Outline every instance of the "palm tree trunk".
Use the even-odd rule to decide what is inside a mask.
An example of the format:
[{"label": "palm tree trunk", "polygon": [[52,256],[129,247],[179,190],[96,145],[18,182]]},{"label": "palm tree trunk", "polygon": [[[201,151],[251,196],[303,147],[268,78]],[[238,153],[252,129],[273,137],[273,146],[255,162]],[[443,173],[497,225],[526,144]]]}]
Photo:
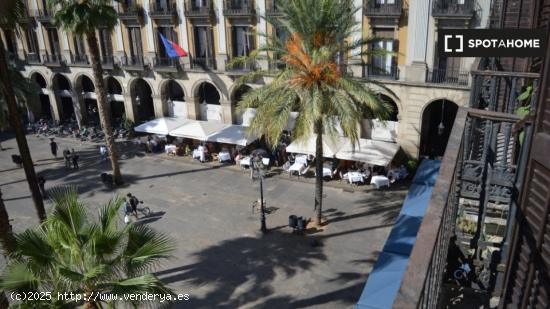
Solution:
[{"label": "palm tree trunk", "polygon": [[[12,253],[15,249],[15,237],[14,237],[11,225],[9,221],[9,217],[4,204],[1,189],[0,191],[0,244],[6,257]],[[4,292],[0,290],[0,309],[7,309],[9,306],[9,301]]]},{"label": "palm tree trunk", "polygon": [[316,155],[315,159],[316,177],[315,200],[315,208],[316,213],[315,220],[315,224],[320,227],[322,219],[322,207],[323,185],[323,145],[322,141],[323,131],[323,125],[322,120],[318,120],[316,124],[315,123],[317,137],[316,140]]},{"label": "palm tree trunk", "polygon": [[43,200],[38,184],[36,175],[33,163],[23,127],[22,128],[21,118],[18,112],[17,106],[10,79],[2,41],[0,39],[0,82],[1,90],[4,94],[8,108],[9,118],[15,133],[16,139],[21,157],[24,170],[29,187],[39,220],[42,222],[46,219],[46,212],[44,207]]},{"label": "palm tree trunk", "polygon": [[95,88],[96,92],[101,125],[105,135],[107,147],[109,148],[110,159],[112,167],[114,180],[116,184],[122,184],[122,178],[118,161],[118,157],[115,142],[115,138],[111,124],[111,119],[110,106],[108,105],[106,91],[103,78],[103,71],[101,66],[100,55],[96,34],[96,33],[92,31],[87,33],[86,32],[86,37],[91,58],[91,62],[93,71]]}]

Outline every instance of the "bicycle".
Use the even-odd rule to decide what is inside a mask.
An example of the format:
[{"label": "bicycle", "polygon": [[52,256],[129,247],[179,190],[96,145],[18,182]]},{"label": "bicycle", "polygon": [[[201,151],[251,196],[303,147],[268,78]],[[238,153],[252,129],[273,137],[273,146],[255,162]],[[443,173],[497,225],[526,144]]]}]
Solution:
[{"label": "bicycle", "polygon": [[461,266],[453,272],[453,277],[459,285],[465,285],[469,280],[469,274],[472,270],[470,266],[467,262],[461,264]]}]

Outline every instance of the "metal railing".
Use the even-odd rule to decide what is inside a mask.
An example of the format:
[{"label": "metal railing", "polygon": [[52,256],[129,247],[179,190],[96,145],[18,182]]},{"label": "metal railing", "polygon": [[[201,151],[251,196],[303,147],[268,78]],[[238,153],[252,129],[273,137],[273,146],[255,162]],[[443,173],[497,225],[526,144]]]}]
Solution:
[{"label": "metal railing", "polygon": [[195,1],[193,0],[187,0],[185,3],[185,15],[188,17],[208,17],[212,15],[213,13],[213,9],[212,0],[206,0],[205,5],[199,6],[197,6]]},{"label": "metal railing", "polygon": [[53,15],[46,9],[37,9],[34,14],[36,19],[41,22],[46,22],[50,21],[53,17]]},{"label": "metal railing", "polygon": [[379,3],[374,0],[365,0],[363,6],[364,4],[364,14],[367,16],[390,16],[397,17],[401,15],[403,6],[402,0],[395,0],[394,3]]},{"label": "metal railing", "polygon": [[174,58],[155,56],[153,66],[157,69],[168,69],[177,70],[179,63],[178,58]]},{"label": "metal railing", "polygon": [[122,56],[121,59],[121,65],[126,69],[137,69],[142,70],[145,68],[145,64],[143,56],[139,55],[134,55],[132,56]]},{"label": "metal railing", "polygon": [[277,6],[277,2],[281,0],[267,0],[266,5],[266,15],[271,16],[282,16],[282,13]]},{"label": "metal railing", "polygon": [[88,65],[90,64],[88,58],[88,56],[84,54],[71,54],[71,62],[72,64],[83,65]]},{"label": "metal railing", "polygon": [[375,66],[371,65],[366,65],[364,68],[364,76],[368,78],[379,79],[389,79],[398,80],[399,78],[399,68],[397,65],[393,65],[386,67],[379,67]]},{"label": "metal railing", "polygon": [[141,20],[143,18],[144,12],[143,8],[139,5],[135,4],[130,6],[126,6],[123,4],[119,4],[119,8],[118,13],[119,18],[123,20],[135,19],[139,19]]},{"label": "metal railing", "polygon": [[49,64],[58,65],[62,63],[63,62],[63,58],[61,55],[57,54],[43,54],[42,57],[44,64],[49,65]]},{"label": "metal railing", "polygon": [[[409,260],[408,267],[393,305],[394,308],[440,308],[447,300],[442,300],[445,279],[451,277],[447,272],[450,259],[457,258],[449,255],[449,248],[458,231],[457,220],[460,215],[460,205],[471,190],[479,190],[480,187],[491,186],[491,191],[499,192],[499,188],[494,187],[495,183],[489,181],[472,184],[468,180],[473,174],[480,173],[478,168],[470,166],[473,148],[477,148],[479,144],[483,145],[484,153],[479,159],[481,164],[486,169],[496,156],[491,149],[491,140],[496,140],[501,128],[510,128],[522,118],[515,115],[461,107],[458,111],[442,162],[437,180],[432,193],[426,213],[418,232],[416,241]],[[491,170],[492,165],[485,174],[495,175],[497,171]],[[513,139],[512,133],[508,130],[508,138]],[[479,134],[481,131],[489,134]]]},{"label": "metal railing", "polygon": [[34,64],[39,64],[40,62],[40,55],[37,53],[27,53],[26,55],[26,59],[27,63]]},{"label": "metal railing", "polygon": [[102,57],[101,58],[101,64],[103,69],[112,69],[115,67],[115,63],[114,56],[110,55]]},{"label": "metal railing", "polygon": [[255,14],[254,1],[252,0],[224,0],[224,9],[223,11],[225,16],[247,16]]},{"label": "metal railing", "polygon": [[168,2],[166,5],[160,5],[157,3],[152,3],[150,4],[149,15],[152,18],[176,18],[177,16],[177,8],[175,3]]},{"label": "metal railing", "polygon": [[433,17],[468,17],[473,17],[474,11],[474,0],[436,0],[433,2],[432,13]]},{"label": "metal railing", "polygon": [[216,62],[215,58],[197,58],[191,57],[190,60],[192,69],[207,70],[215,70],[216,68]]},{"label": "metal railing", "polygon": [[247,72],[256,70],[257,66],[256,67],[256,62],[252,60],[248,60],[243,62],[233,63],[229,60],[230,61],[226,61],[226,71],[229,72]]},{"label": "metal railing", "polygon": [[467,86],[469,82],[469,72],[467,71],[456,70],[438,69],[433,69],[428,71],[426,82],[430,83],[445,84],[464,86]]}]

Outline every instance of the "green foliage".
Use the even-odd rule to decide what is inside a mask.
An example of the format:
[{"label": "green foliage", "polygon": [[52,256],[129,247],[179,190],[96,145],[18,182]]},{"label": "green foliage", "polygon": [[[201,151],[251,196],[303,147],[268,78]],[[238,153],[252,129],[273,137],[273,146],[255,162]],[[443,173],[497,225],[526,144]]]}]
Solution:
[{"label": "green foliage", "polygon": [[125,130],[129,131],[133,131],[134,125],[134,123],[128,118],[127,117],[125,113],[124,113],[122,117],[122,125]]},{"label": "green foliage", "polygon": [[[10,291],[25,292],[51,292],[55,295],[66,292],[81,293],[87,292],[114,293],[172,293],[164,284],[151,274],[160,261],[169,257],[173,251],[173,245],[168,237],[144,225],[124,224],[119,215],[123,200],[115,198],[99,208],[97,221],[91,220],[87,207],[79,200],[75,189],[58,189],[51,192],[53,208],[49,217],[41,226],[27,230],[16,235],[17,248],[14,254],[9,260],[5,273],[0,278],[0,288]],[[43,301],[39,304],[31,302],[24,302],[24,306],[33,307],[37,305],[56,307],[75,306],[67,302],[53,303],[53,299],[51,303]],[[100,307],[103,302],[98,299],[91,302]],[[108,306],[116,306],[115,302],[107,302]]]},{"label": "green foliage", "polygon": [[112,30],[118,21],[118,15],[116,11],[112,6],[111,0],[88,0],[84,1],[76,0],[47,0],[47,5],[50,10],[55,13],[53,18],[56,25],[67,31],[80,35],[95,31],[99,28],[103,27]]},{"label": "green foliage", "polygon": [[406,162],[406,167],[408,172],[412,175],[415,173],[418,166],[418,159],[412,158]]},{"label": "green foliage", "polygon": [[477,225],[475,222],[462,218],[459,222],[458,226],[460,230],[467,234],[474,235],[477,229]]},{"label": "green foliage", "polygon": [[532,95],[534,90],[532,85],[531,85],[527,87],[524,92],[519,95],[517,99],[519,100],[517,101],[525,101],[529,99]]},{"label": "green foliage", "polygon": [[[35,83],[30,80],[26,78],[12,65],[8,64],[9,76],[11,82],[11,86],[15,95],[17,102],[21,105],[31,106],[33,102],[37,99],[37,94],[39,91],[39,87]],[[5,97],[4,92],[0,90],[0,128],[6,127],[7,123],[7,119],[5,119],[5,114],[3,111],[7,109]],[[0,89],[4,89],[4,85],[0,85]]]}]

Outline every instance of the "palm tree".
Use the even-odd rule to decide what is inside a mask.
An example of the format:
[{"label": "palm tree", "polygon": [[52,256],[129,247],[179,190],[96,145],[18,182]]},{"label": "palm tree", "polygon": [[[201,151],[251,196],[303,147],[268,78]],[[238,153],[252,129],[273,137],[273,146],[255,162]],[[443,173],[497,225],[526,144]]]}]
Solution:
[{"label": "palm tree", "polygon": [[[15,240],[7,211],[4,204],[1,189],[0,192],[0,247],[3,251],[5,257],[6,257],[13,253],[15,248]],[[9,302],[4,292],[0,289],[0,309],[9,308]]]},{"label": "palm tree", "polygon": [[[322,180],[323,135],[334,135],[339,127],[354,144],[359,140],[358,127],[365,115],[387,120],[390,108],[369,87],[365,86],[366,80],[355,79],[345,73],[341,60],[349,52],[372,42],[376,38],[364,39],[349,43],[343,43],[355,32],[357,24],[354,19],[354,15],[357,10],[351,0],[297,0],[293,1],[279,1],[282,16],[277,19],[267,17],[267,21],[290,35],[284,43],[279,38],[271,37],[271,42],[258,50],[276,54],[285,68],[271,76],[272,82],[247,92],[240,103],[238,108],[241,113],[247,108],[256,108],[257,112],[251,123],[250,130],[257,136],[264,135],[271,145],[277,145],[280,137],[288,122],[291,112],[298,111],[293,135],[298,139],[304,139],[316,132],[316,158],[315,223],[320,226],[322,217],[323,178]],[[244,76],[240,81],[241,83],[266,72],[257,71]],[[364,56],[366,52],[359,55]]]},{"label": "palm tree", "polygon": [[[0,40],[0,95],[7,106],[10,123],[15,132],[15,136],[26,177],[39,220],[42,221],[46,219],[46,213],[37,180],[32,159],[18,110],[11,77],[13,76],[13,70],[9,69],[2,40]],[[19,0],[14,1],[8,1],[3,4],[4,7],[0,11],[0,23],[14,30],[17,18],[22,15],[23,10],[25,9],[23,3]]]},{"label": "palm tree", "polygon": [[[0,287],[11,292],[52,292],[52,296],[63,292],[91,295],[91,293],[133,294],[153,293],[174,294],[151,273],[160,262],[171,255],[173,248],[171,240],[166,236],[153,230],[145,225],[124,224],[118,214],[123,201],[117,198],[109,201],[99,209],[97,221],[91,220],[86,206],[79,200],[75,189],[53,189],[51,193],[53,204],[53,209],[49,217],[40,227],[29,229],[16,235],[16,248],[14,256],[10,258],[4,274],[0,279]],[[116,306],[117,302],[97,298],[85,299],[85,308],[102,308],[102,305]],[[70,302],[52,297],[56,307],[62,307]],[[32,308],[40,303],[25,302]]]},{"label": "palm tree", "polygon": [[104,81],[96,32],[97,29],[102,28],[112,31],[117,23],[118,19],[117,13],[111,5],[111,1],[107,0],[47,0],[48,7],[53,11],[55,11],[54,20],[56,24],[74,35],[85,36],[87,42],[90,55],[93,72],[101,125],[106,137],[106,143],[109,150],[114,179],[117,184],[122,184],[122,178],[120,170],[111,120]]}]

